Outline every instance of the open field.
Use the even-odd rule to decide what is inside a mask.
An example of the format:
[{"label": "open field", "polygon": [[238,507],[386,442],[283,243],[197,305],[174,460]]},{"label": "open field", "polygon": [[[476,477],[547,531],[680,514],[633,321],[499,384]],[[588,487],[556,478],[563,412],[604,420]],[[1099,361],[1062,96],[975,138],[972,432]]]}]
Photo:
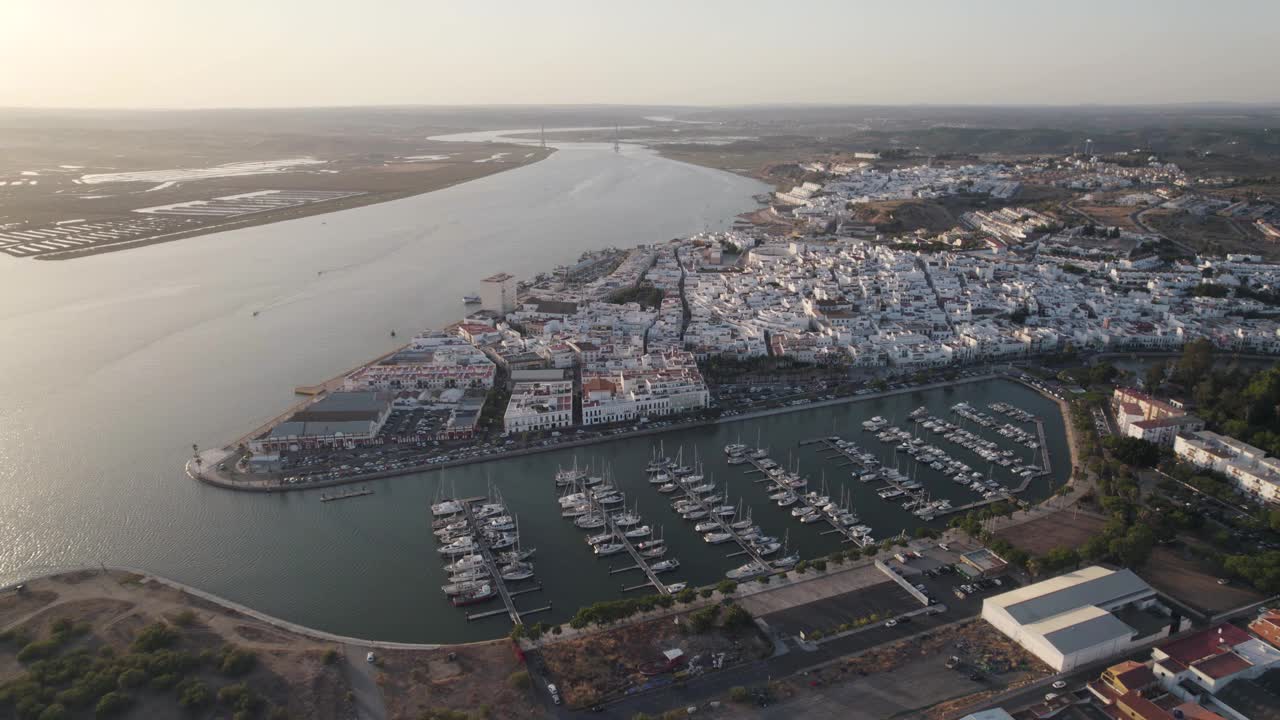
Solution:
[{"label": "open field", "polygon": [[1105,524],[1105,520],[1091,515],[1063,510],[1049,515],[1003,529],[997,532],[997,536],[1024,550],[1032,555],[1042,555],[1055,547],[1064,547],[1077,548],[1087,540],[1100,532]]},{"label": "open field", "polygon": [[1159,210],[1146,213],[1143,217],[1146,224],[1175,242],[1188,246],[1198,251],[1217,254],[1224,253],[1251,253],[1274,259],[1280,257],[1280,248],[1274,242],[1263,242],[1252,230],[1245,230],[1225,218],[1216,215],[1198,216],[1188,212]]},{"label": "open field", "polygon": [[[883,645],[817,670],[773,683],[778,705],[764,709],[731,707],[729,717],[778,718],[853,718],[869,720],[901,716],[935,718],[939,720],[956,716],[955,709],[966,707],[1000,691],[1021,687],[1047,675],[1052,671],[1003,635],[992,632],[982,621],[972,621],[940,631],[924,633],[893,644]],[[944,664],[950,655],[962,658],[958,669],[947,669]],[[973,672],[980,673],[981,680],[968,679]]]},{"label": "open field", "polygon": [[1139,575],[1156,589],[1193,608],[1213,614],[1240,607],[1262,600],[1264,596],[1252,589],[1235,582],[1228,585],[1219,585],[1217,576],[1199,560],[1182,555],[1178,550],[1165,547],[1157,547],[1144,567],[1139,571]]},{"label": "open field", "polygon": [[[145,627],[164,622],[173,636],[163,651],[181,668],[168,684],[150,664],[138,684],[128,687],[133,702],[119,717],[135,719],[229,717],[229,706],[215,699],[220,689],[243,682],[258,699],[259,718],[348,718],[385,705],[388,718],[416,718],[425,708],[473,710],[489,705],[488,717],[514,720],[538,716],[530,691],[508,685],[507,678],[521,666],[507,641],[436,647],[374,647],[378,663],[368,664],[364,655],[372,648],[361,642],[291,630],[287,624],[273,622],[191,594],[175,586],[127,571],[75,571],[30,581],[22,594],[8,589],[0,594],[0,717],[10,710],[4,695],[6,686],[27,676],[35,659],[17,660],[28,643],[57,636],[58,621],[73,628],[49,658],[117,657],[141,652],[136,641]],[[209,703],[188,709],[178,707],[181,689],[188,681],[203,683],[210,693]],[[211,659],[230,647],[253,657],[248,670],[229,672]],[[70,705],[71,718],[94,717],[92,701],[86,706]]]},{"label": "open field", "polygon": [[1110,227],[1118,227],[1122,230],[1136,232],[1141,230],[1132,220],[1131,215],[1139,208],[1117,205],[1101,205],[1081,204],[1077,203],[1072,206],[1077,210],[1089,216],[1099,225]]},{"label": "open field", "polygon": [[703,633],[692,632],[688,614],[680,616],[679,625],[667,617],[621,627],[617,629],[544,645],[542,655],[550,681],[556,684],[568,706],[589,705],[603,698],[617,695],[650,682],[657,684],[671,681],[672,676],[666,672],[649,678],[640,671],[642,665],[662,661],[664,651],[675,649],[683,651],[685,660],[706,669],[712,668],[712,656],[723,653],[723,666],[728,667],[745,661],[767,657],[773,648],[754,626],[734,631],[717,627]]}]

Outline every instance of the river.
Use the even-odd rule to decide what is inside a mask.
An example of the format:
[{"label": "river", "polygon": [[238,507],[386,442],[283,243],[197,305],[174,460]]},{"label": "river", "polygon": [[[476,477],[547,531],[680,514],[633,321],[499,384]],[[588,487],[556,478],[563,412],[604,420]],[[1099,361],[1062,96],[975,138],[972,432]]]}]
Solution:
[{"label": "river", "polygon": [[[548,472],[569,458],[550,454],[377,483],[372,497],[321,505],[315,493],[264,496],[223,491],[192,482],[180,472],[192,446],[227,442],[293,403],[292,387],[325,379],[396,345],[390,334],[444,325],[461,317],[461,297],[488,274],[505,270],[523,278],[577,258],[583,250],[660,241],[702,230],[725,228],[765,186],[738,176],[663,159],[643,149],[567,144],[544,161],[432,193],[393,202],[69,261],[41,262],[0,258],[0,553],[0,584],[67,566],[104,563],[141,567],[304,625],[355,636],[426,642],[478,639],[504,633],[500,620],[469,624],[439,596],[440,568],[427,526],[426,505],[441,480],[474,492],[491,478],[514,504],[529,543],[539,546],[539,573],[557,610],[545,619],[562,620],[579,604],[615,595],[621,580],[589,562],[577,533],[555,516]],[[839,422],[843,408],[780,416],[744,426],[744,439],[762,427],[770,443],[804,456],[793,441]],[[612,463],[620,482],[634,483],[635,462],[649,453],[649,439],[613,443],[581,458]],[[691,542],[677,554],[686,564],[681,580],[710,581],[734,562]],[[731,424],[679,436],[715,464]],[[681,533],[656,495],[645,484],[632,493],[652,520]],[[1017,386],[956,391],[955,400],[1015,395],[1031,406],[1038,398]],[[879,532],[897,531],[905,518],[889,514],[873,523]],[[787,517],[800,551],[821,549]],[[748,500],[756,490],[726,466],[716,476],[732,477]],[[785,528],[779,517],[765,529],[779,535]]]}]

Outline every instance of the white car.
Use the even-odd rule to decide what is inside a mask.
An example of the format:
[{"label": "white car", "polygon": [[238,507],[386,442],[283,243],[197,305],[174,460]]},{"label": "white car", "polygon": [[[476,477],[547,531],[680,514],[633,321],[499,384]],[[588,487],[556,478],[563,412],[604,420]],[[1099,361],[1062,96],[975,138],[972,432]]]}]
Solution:
[{"label": "white car", "polygon": [[561,698],[558,692],[558,690],[554,684],[548,684],[547,689],[555,705],[561,705]]},{"label": "white car", "polygon": [[366,661],[371,664],[375,664],[377,659],[374,652],[368,652],[366,657]]},{"label": "white car", "polygon": [[1058,680],[1051,685],[1054,690],[1061,690],[1067,688],[1067,683],[1062,680]]},{"label": "white car", "polygon": [[1059,697],[1057,693],[1049,692],[1044,697],[1045,702],[1051,701]]},{"label": "white car", "polygon": [[890,628],[897,626],[898,622],[896,619],[891,619],[885,623],[885,627]]}]

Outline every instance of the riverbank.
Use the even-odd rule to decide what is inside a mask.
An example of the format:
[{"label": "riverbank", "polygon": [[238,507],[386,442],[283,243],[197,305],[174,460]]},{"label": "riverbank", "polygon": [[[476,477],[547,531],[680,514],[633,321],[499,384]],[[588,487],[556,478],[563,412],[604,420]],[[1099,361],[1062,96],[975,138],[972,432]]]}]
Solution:
[{"label": "riverbank", "polygon": [[496,452],[492,454],[376,472],[366,473],[301,485],[286,485],[275,479],[236,480],[228,471],[219,471],[218,466],[233,453],[230,447],[201,452],[199,464],[193,456],[186,464],[185,473],[193,480],[225,489],[263,493],[290,492],[347,485],[493,461],[581,447],[616,441],[755,419],[900,395],[999,379],[1010,379],[1004,374],[992,372],[985,374],[903,388],[810,402],[800,405],[764,409],[731,416],[640,430],[621,434],[566,441],[550,445]]}]

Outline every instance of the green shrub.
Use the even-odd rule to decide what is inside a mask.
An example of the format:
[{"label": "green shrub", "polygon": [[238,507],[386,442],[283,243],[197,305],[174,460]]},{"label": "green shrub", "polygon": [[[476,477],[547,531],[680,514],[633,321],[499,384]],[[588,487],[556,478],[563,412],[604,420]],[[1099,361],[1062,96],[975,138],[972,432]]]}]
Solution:
[{"label": "green shrub", "polygon": [[99,700],[95,707],[95,716],[99,718],[108,717],[121,713],[132,704],[133,698],[126,694],[118,691],[112,691],[102,696]]},{"label": "green shrub", "polygon": [[531,681],[529,673],[525,670],[517,670],[509,675],[507,679],[508,685],[519,690],[525,690],[530,687]]},{"label": "green shrub", "polygon": [[217,664],[219,672],[225,675],[233,677],[244,675],[251,671],[256,666],[256,655],[251,651],[228,644],[223,647],[219,654]]},{"label": "green shrub", "polygon": [[163,622],[155,622],[142,629],[135,637],[131,645],[131,649],[136,652],[150,652],[171,646],[178,638],[177,632]]},{"label": "green shrub", "polygon": [[66,707],[58,703],[54,703],[46,707],[39,715],[37,720],[67,720],[71,717],[69,712]]},{"label": "green shrub", "polygon": [[325,665],[332,665],[337,663],[340,657],[340,653],[334,648],[327,648],[322,655],[322,660]]},{"label": "green shrub", "polygon": [[140,669],[134,668],[130,668],[121,673],[118,678],[117,683],[121,689],[129,689],[139,687],[148,681],[148,676],[146,672]]},{"label": "green shrub", "polygon": [[49,639],[30,642],[19,651],[17,655],[17,660],[22,663],[28,663],[45,658],[49,657],[55,654],[60,646],[59,642],[53,639]]},{"label": "green shrub", "polygon": [[154,690],[164,691],[174,687],[178,680],[178,676],[171,673],[167,673],[152,678],[149,684],[150,688]]},{"label": "green shrub", "polygon": [[749,692],[744,686],[733,686],[729,692],[729,697],[731,701],[739,703],[746,703],[750,701],[751,697]]},{"label": "green shrub", "polygon": [[191,709],[201,708],[209,704],[212,698],[208,687],[201,681],[194,679],[188,679],[179,684],[177,688],[180,707]]},{"label": "green shrub", "polygon": [[721,594],[726,596],[734,594],[738,587],[738,583],[735,581],[730,579],[721,580],[717,585],[716,588]]},{"label": "green shrub", "polygon": [[189,627],[196,623],[196,614],[190,609],[184,609],[176,614],[173,618],[174,624],[180,627]]}]

